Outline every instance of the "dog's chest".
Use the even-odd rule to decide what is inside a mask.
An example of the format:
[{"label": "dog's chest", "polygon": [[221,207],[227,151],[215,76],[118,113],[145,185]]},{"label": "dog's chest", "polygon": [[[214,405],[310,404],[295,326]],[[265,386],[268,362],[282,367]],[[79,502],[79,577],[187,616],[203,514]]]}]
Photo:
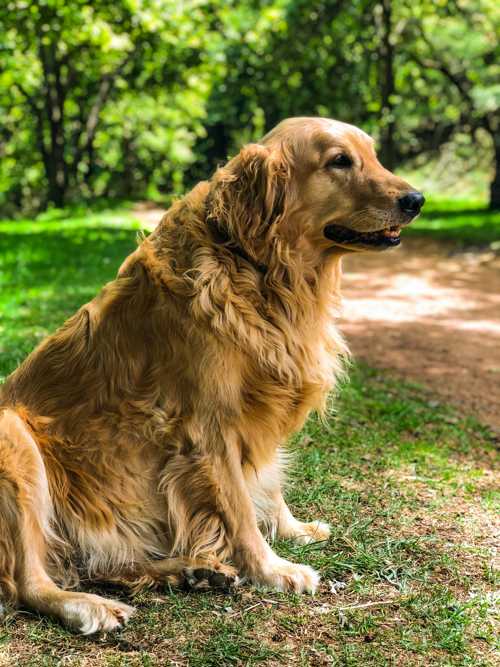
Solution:
[{"label": "dog's chest", "polygon": [[277,447],[295,431],[301,428],[311,410],[321,409],[328,393],[335,381],[335,359],[325,354],[322,348],[318,347],[314,354],[308,355],[301,365],[294,362],[293,373],[280,373],[278,369],[274,370],[254,362],[246,371],[241,397],[244,419],[252,428],[254,436],[257,431],[262,439],[269,442],[273,441]]}]

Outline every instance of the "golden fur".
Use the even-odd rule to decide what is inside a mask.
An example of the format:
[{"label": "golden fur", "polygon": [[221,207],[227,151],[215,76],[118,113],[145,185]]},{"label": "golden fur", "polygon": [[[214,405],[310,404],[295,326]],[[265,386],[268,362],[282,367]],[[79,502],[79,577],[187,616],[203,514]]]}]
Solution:
[{"label": "golden fur", "polygon": [[[40,345],[7,380],[0,393],[0,591],[4,598],[54,615],[84,634],[119,627],[134,611],[128,605],[72,590],[80,576],[117,581],[137,588],[161,582],[226,585],[241,577],[283,590],[314,591],[319,577],[311,568],[286,561],[275,554],[262,534],[294,538],[301,542],[327,539],[328,527],[320,522],[302,523],[293,518],[281,495],[284,456],[280,448],[313,409],[321,410],[347,355],[346,345],[332,322],[338,304],[341,254],[357,249],[325,238],[324,225],[340,220],[358,230],[367,231],[402,222],[396,201],[410,186],[380,167],[368,136],[351,126],[324,119],[292,119],[281,124],[258,144],[246,146],[236,157],[171,207],[155,230],[122,265],[117,278]],[[334,151],[348,151],[356,164],[349,175],[324,164]]]}]

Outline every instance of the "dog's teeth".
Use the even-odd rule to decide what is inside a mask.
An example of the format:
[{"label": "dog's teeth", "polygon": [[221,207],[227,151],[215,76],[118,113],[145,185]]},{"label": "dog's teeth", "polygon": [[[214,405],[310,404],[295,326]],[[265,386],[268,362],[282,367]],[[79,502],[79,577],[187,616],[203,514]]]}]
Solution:
[{"label": "dog's teeth", "polygon": [[399,226],[395,226],[388,229],[383,230],[383,235],[390,238],[395,238],[399,237],[400,233],[400,228]]}]

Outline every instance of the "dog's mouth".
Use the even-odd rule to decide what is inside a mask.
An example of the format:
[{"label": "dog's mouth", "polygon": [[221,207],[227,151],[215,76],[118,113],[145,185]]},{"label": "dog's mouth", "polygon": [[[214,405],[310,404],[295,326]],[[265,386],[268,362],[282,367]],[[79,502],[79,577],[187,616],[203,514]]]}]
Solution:
[{"label": "dog's mouth", "polygon": [[400,237],[401,225],[394,225],[384,229],[371,232],[361,232],[338,225],[332,224],[324,227],[324,234],[327,239],[342,245],[387,248],[399,245],[401,241]]}]

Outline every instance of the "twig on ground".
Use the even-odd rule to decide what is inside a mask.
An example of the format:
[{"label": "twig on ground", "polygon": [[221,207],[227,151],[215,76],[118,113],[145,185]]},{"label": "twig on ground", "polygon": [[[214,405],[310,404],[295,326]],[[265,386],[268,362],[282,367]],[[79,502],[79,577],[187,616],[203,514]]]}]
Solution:
[{"label": "twig on ground", "polygon": [[336,611],[341,612],[347,611],[367,608],[376,606],[397,604],[401,602],[402,598],[398,598],[396,599],[370,602],[361,604],[344,607],[336,607],[332,608],[332,611]]}]

